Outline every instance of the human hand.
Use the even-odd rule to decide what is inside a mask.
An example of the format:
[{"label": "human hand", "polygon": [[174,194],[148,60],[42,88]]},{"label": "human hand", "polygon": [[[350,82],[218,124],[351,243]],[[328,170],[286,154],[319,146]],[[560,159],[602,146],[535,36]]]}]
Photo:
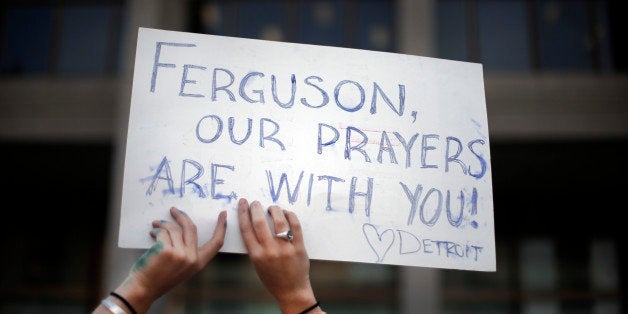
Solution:
[{"label": "human hand", "polygon": [[173,207],[170,212],[175,221],[154,221],[151,225],[155,228],[149,233],[156,240],[155,244],[142,255],[133,266],[131,271],[124,283],[114,290],[118,294],[124,297],[135,309],[139,313],[145,313],[152,303],[161,296],[199,271],[215,256],[223,244],[226,231],[226,211],[221,212],[218,217],[217,224],[211,239],[199,247],[197,235],[197,228],[189,216],[182,211]]},{"label": "human hand", "polygon": [[[265,212],[258,201],[254,201],[250,205],[246,199],[240,199],[238,205],[238,217],[241,234],[246,247],[258,275],[263,284],[278,302],[282,313],[299,313],[317,303],[311,284],[309,275],[310,263],[305,247],[300,222],[294,213],[286,210],[282,210],[277,206],[270,206],[268,210],[273,222],[275,232],[292,231],[294,238],[290,241],[275,237],[267,221]],[[319,307],[313,309],[308,313],[324,313]]]}]

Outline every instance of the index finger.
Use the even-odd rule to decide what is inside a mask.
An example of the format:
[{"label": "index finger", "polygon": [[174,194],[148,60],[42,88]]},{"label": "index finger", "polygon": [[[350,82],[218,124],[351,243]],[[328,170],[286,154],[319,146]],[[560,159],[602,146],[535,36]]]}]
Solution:
[{"label": "index finger", "polygon": [[252,225],[249,208],[249,204],[247,200],[243,198],[241,198],[238,203],[238,218],[241,235],[248,252],[250,253],[251,251],[256,250],[260,247]]},{"label": "index finger", "polygon": [[170,210],[170,212],[173,217],[181,227],[182,229],[183,243],[184,241],[185,248],[188,253],[196,253],[196,251],[198,244],[197,227],[189,216],[184,212],[177,208],[173,207]]},{"label": "index finger", "polygon": [[269,243],[273,238],[268,220],[267,219],[266,213],[262,207],[261,203],[258,201],[253,201],[250,205],[250,213],[252,225],[254,231],[257,239],[259,243],[263,246]]},{"label": "index finger", "polygon": [[213,235],[211,239],[206,242],[206,243],[199,247],[199,256],[201,260],[201,265],[204,267],[217,253],[223,245],[226,233],[226,218],[227,214],[226,211],[222,211],[219,215]]}]

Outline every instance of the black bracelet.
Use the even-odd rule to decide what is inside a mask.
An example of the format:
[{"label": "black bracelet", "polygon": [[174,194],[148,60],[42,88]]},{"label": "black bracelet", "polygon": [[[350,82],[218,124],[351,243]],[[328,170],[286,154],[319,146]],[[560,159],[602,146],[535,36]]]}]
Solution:
[{"label": "black bracelet", "polygon": [[319,305],[320,307],[320,303],[318,301],[313,305],[311,306],[299,313],[300,314],[305,314],[318,307]]},{"label": "black bracelet", "polygon": [[111,291],[110,294],[111,296],[115,297],[125,304],[128,309],[130,309],[131,313],[133,314],[137,314],[137,313],[133,307],[125,298],[118,294],[113,291]]}]

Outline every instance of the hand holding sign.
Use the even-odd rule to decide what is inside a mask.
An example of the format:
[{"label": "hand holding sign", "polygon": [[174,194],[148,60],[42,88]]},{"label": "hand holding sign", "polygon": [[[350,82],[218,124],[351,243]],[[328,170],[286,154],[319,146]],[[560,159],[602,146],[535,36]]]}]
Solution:
[{"label": "hand holding sign", "polygon": [[[282,210],[277,206],[271,206],[268,210],[273,222],[273,229],[268,225],[266,213],[258,201],[254,201],[249,205],[246,199],[241,199],[238,203],[238,217],[241,234],[257,273],[263,284],[275,298],[278,302],[282,313],[297,313],[317,303],[309,278],[310,263],[305,247],[300,222],[294,213]],[[284,230],[289,230],[294,233],[294,238],[285,240],[272,235],[273,231],[277,233]],[[311,309],[317,308],[321,309],[315,306]]]},{"label": "hand holding sign", "polygon": [[[195,223],[211,223],[212,212],[226,210],[235,213],[239,195],[292,210],[299,215],[309,257],[316,259],[491,271],[495,269],[495,255],[490,154],[481,65],[406,55],[156,30],[143,28],[139,30],[127,144],[119,246],[149,248],[150,239],[142,235],[143,221],[168,218],[163,208],[174,206],[185,208]],[[223,252],[246,253],[244,241],[237,231],[227,230]],[[200,230],[199,241],[211,238],[210,230]]]},{"label": "hand holding sign", "polygon": [[197,243],[197,228],[193,221],[182,211],[172,206],[170,213],[174,221],[153,221],[150,234],[155,243],[136,261],[124,282],[111,293],[111,297],[106,299],[92,313],[121,313],[116,308],[126,308],[122,313],[146,313],[153,302],[173,288],[194,275],[208,264],[222,247],[227,227],[226,221],[227,213],[224,211],[219,214],[212,238],[199,247]]},{"label": "hand holding sign", "polygon": [[[213,236],[210,240],[197,248],[197,227],[185,212],[173,207],[169,210],[175,221],[153,221],[154,229],[149,233],[155,242],[136,262],[128,276],[120,286],[93,311],[94,314],[105,313],[146,313],[154,301],[201,270],[211,261],[223,244],[227,227],[225,211],[219,214]],[[314,295],[309,278],[309,260],[305,248],[299,221],[294,213],[283,211],[274,205],[269,208],[276,230],[280,228],[291,228],[295,236],[289,242],[272,236],[266,219],[267,215],[262,209],[259,202],[254,201],[250,207],[246,199],[241,199],[238,204],[238,212],[240,229],[259,277],[269,291],[277,300],[282,313],[324,313]]]}]

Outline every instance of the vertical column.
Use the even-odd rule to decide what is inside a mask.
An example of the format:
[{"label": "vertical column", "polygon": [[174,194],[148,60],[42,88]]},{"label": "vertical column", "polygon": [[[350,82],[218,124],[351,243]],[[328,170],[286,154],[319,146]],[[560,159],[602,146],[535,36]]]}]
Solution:
[{"label": "vertical column", "polygon": [[[396,2],[397,40],[396,50],[400,53],[431,57],[435,56],[435,30],[434,26],[435,12],[434,0],[399,0]],[[412,267],[401,267],[400,272],[400,312],[409,314],[414,313],[435,314],[441,312],[441,297],[440,274],[439,270],[435,269]]]},{"label": "vertical column", "polygon": [[521,313],[526,314],[560,314],[560,303],[558,298],[548,298],[542,296],[555,294],[558,288],[558,276],[556,252],[554,241],[550,239],[525,239],[520,248],[520,274],[522,294],[530,296],[521,302]]},{"label": "vertical column", "polygon": [[591,290],[595,293],[601,296],[606,295],[613,295],[617,294],[617,299],[613,298],[602,298],[594,300],[592,314],[617,314],[621,313],[621,296],[616,292],[620,291],[620,276],[618,266],[618,260],[617,251],[615,243],[612,239],[596,239],[592,241],[590,249],[590,274]]},{"label": "vertical column", "polygon": [[396,2],[397,40],[397,45],[396,49],[398,53],[417,55],[430,57],[434,57],[436,52],[435,43],[436,30],[434,25],[436,21],[435,0],[399,0]]},{"label": "vertical column", "polygon": [[[184,30],[187,22],[186,11],[188,7],[188,1],[146,0],[128,0],[126,4],[127,15],[126,27],[123,31],[122,47],[123,51],[122,65],[119,80],[118,106],[113,128],[114,132],[114,152],[112,170],[112,185],[110,199],[110,206],[107,217],[107,224],[105,240],[105,256],[101,294],[104,296],[123,281],[135,261],[144,251],[118,248],[118,237],[124,158],[132,82],[132,76],[138,27],[148,27],[172,30]],[[163,304],[154,304],[149,313],[166,313]]]},{"label": "vertical column", "polygon": [[424,314],[436,314],[441,312],[441,295],[440,274],[439,270],[435,269],[414,267],[403,267],[400,271],[400,284],[399,289],[401,290],[399,294],[401,298],[400,306],[400,313],[405,314],[421,313]]}]

